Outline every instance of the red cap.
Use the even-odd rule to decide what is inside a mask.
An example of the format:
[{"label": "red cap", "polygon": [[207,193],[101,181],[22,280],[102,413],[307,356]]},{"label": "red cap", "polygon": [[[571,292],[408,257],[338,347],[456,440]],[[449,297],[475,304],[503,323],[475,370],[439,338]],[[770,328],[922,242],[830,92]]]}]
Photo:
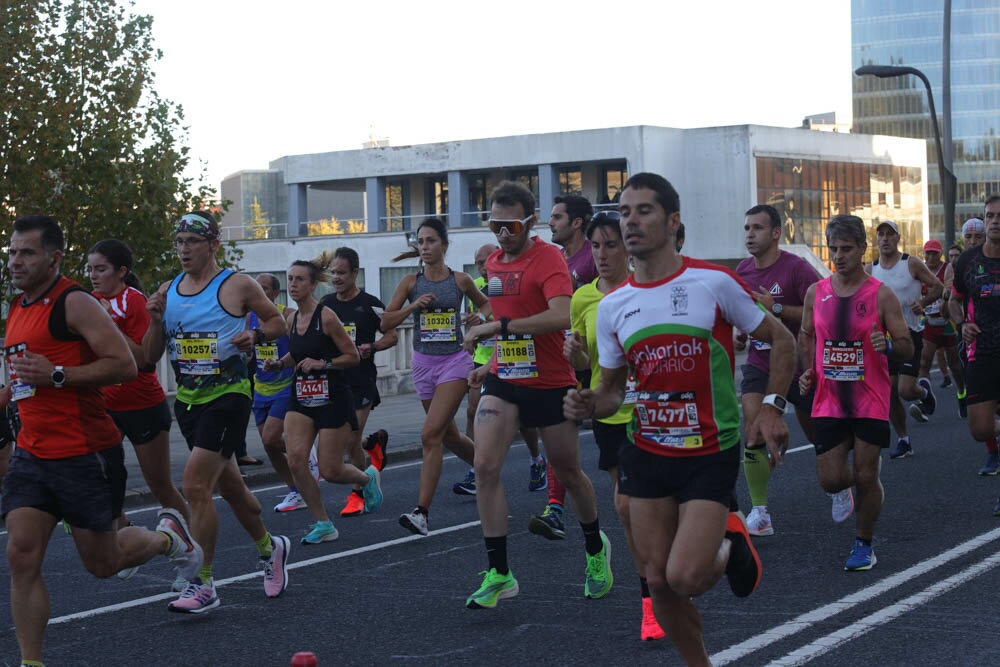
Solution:
[{"label": "red cap", "polygon": [[940,242],[934,239],[931,239],[926,242],[923,247],[923,251],[926,252],[932,251],[937,252],[943,252],[943,248]]}]

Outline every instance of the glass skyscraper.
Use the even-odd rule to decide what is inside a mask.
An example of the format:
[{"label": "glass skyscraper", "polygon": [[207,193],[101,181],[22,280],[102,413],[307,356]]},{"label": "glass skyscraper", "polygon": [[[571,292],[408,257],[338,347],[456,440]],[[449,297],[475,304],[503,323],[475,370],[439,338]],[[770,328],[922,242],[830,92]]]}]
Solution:
[{"label": "glass skyscraper", "polygon": [[[951,97],[954,170],[957,180],[955,233],[960,233],[962,221],[974,215],[982,217],[984,198],[1000,191],[1000,0],[953,0],[951,28]],[[852,68],[868,65],[910,66],[922,71],[930,80],[940,123],[942,114],[942,70],[943,0],[852,0]],[[928,138],[928,195],[931,235],[943,241],[944,220],[936,153],[925,86],[914,75],[883,79],[872,76],[853,77],[854,132]]]}]

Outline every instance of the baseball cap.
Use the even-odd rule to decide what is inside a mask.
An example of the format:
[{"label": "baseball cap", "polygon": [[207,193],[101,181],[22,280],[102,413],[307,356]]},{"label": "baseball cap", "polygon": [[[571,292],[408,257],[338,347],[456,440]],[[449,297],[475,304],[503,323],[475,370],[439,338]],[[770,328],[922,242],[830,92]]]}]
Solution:
[{"label": "baseball cap", "polygon": [[923,247],[923,252],[943,252],[943,248],[940,242],[934,239],[931,239],[926,242]]},{"label": "baseball cap", "polygon": [[963,225],[962,230],[963,235],[970,232],[980,233],[984,233],[985,229],[983,220],[979,218],[969,218]]},{"label": "baseball cap", "polygon": [[895,234],[899,234],[899,230],[898,226],[894,221],[890,220],[884,220],[877,225],[876,230],[877,231],[883,226],[889,226]]}]

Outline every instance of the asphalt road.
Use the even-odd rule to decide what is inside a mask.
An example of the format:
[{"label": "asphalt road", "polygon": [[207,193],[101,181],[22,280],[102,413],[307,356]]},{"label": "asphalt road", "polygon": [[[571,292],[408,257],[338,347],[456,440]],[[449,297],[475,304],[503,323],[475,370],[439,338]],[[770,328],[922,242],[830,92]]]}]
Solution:
[{"label": "asphalt road", "polygon": [[[589,432],[581,436],[582,459],[598,490],[602,524],[613,544],[615,587],[603,600],[585,600],[583,539],[574,524],[565,541],[550,542],[526,532],[529,515],[543,508],[545,493],[527,493],[527,454],[523,445],[513,447],[504,474],[510,506],[510,563],[522,593],[493,610],[467,611],[463,601],[479,584],[486,559],[473,498],[454,496],[449,486],[464,473],[462,462],[449,458],[431,513],[431,536],[414,537],[397,525],[398,515],[414,506],[419,469],[418,462],[393,463],[383,474],[386,502],[378,514],[335,520],[341,539],[311,548],[296,544],[310,520],[306,511],[265,517],[271,531],[292,536],[290,587],[280,599],[265,599],[254,549],[224,506],[215,574],[222,605],[207,615],[195,617],[167,613],[172,572],[164,558],[142,568],[133,579],[98,581],[83,571],[69,537],[56,530],[44,566],[53,608],[45,655],[47,665],[287,665],[295,651],[313,650],[321,665],[416,664],[681,664],[669,642],[640,642],[638,582],[611,504],[608,476],[596,469],[596,448]],[[911,425],[915,457],[882,463],[886,500],[874,543],[879,564],[869,573],[845,573],[842,568],[853,541],[853,518],[841,526],[831,522],[829,500],[815,482],[815,455],[794,427],[793,449],[772,480],[770,504],[776,535],[755,540],[766,570],[760,589],[746,600],[735,599],[724,580],[696,602],[703,613],[706,643],[715,665],[987,665],[1000,663],[995,593],[1000,586],[1000,520],[991,515],[1000,487],[997,478],[976,476],[985,454],[955,414],[954,396],[940,394],[938,414],[929,425]],[[18,665],[9,605],[0,602],[0,664]],[[323,484],[328,510],[338,512],[347,488]],[[283,491],[273,486],[254,489],[267,509],[274,505]],[[155,508],[131,510],[132,520],[152,525]],[[9,580],[5,564],[0,569],[0,599],[7,599]],[[749,502],[741,479],[741,502]]]}]

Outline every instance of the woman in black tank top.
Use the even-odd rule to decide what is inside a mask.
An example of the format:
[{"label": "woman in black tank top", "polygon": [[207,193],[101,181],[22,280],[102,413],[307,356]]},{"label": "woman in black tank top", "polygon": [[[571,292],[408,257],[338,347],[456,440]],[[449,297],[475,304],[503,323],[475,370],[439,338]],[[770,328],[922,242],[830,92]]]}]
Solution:
[{"label": "woman in black tank top", "polygon": [[289,352],[278,361],[265,363],[266,370],[295,367],[296,376],[284,423],[284,434],[289,468],[297,488],[315,521],[301,540],[302,544],[316,544],[337,539],[339,533],[330,520],[323,503],[317,480],[310,473],[309,460],[313,442],[318,433],[317,452],[319,473],[326,481],[361,485],[366,512],[376,511],[382,502],[378,470],[370,466],[365,472],[343,461],[350,447],[352,431],[357,428],[353,398],[342,377],[341,369],[357,366],[360,360],[359,353],[334,311],[317,303],[314,293],[319,282],[329,282],[328,268],[333,257],[325,253],[315,260],[294,262],[288,272],[288,294],[295,301],[297,310],[289,316]]}]

